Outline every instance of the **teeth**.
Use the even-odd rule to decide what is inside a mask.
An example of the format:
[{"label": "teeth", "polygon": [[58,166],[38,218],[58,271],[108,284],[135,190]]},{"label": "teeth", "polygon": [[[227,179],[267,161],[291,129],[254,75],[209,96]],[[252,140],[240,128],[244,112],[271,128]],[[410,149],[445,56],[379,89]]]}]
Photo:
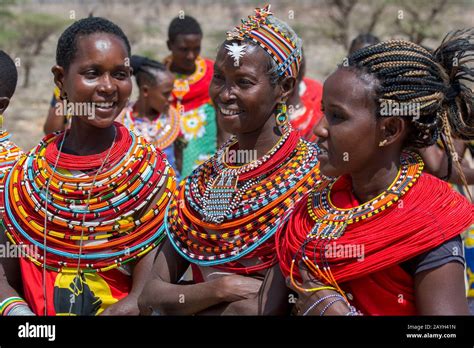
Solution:
[{"label": "teeth", "polygon": [[114,103],[112,102],[108,103],[95,103],[96,106],[102,108],[108,108],[112,107]]},{"label": "teeth", "polygon": [[243,110],[233,110],[225,109],[221,107],[219,108],[221,113],[228,116],[236,115],[243,112]]}]

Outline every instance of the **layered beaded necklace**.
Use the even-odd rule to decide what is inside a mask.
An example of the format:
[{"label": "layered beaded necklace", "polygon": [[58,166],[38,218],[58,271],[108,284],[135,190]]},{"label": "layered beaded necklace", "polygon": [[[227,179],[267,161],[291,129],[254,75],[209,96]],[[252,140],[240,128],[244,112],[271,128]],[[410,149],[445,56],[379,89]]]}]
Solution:
[{"label": "layered beaded necklace", "polygon": [[[116,140],[106,153],[90,156],[78,156],[61,153],[58,145],[65,133],[46,136],[36,148],[19,160],[7,177],[5,186],[6,210],[4,222],[7,228],[7,236],[13,243],[33,245],[44,251],[47,257],[30,252],[25,256],[36,265],[55,272],[70,271],[77,266],[81,272],[103,272],[120,266],[141,257],[156,247],[164,236],[163,219],[165,208],[175,187],[174,174],[163,154],[142,138],[129,131],[122,125],[115,123],[117,135]],[[150,206],[157,193],[164,187],[163,193],[154,205]],[[46,220],[48,224],[47,230],[42,223]],[[57,152],[59,156],[50,161]]]},{"label": "layered beaded necklace", "polygon": [[[289,210],[319,179],[319,175],[316,146],[301,139],[296,131],[288,130],[265,156],[242,166],[232,166],[223,161],[227,151],[237,144],[236,138],[232,138],[222,146],[214,156],[199,167],[181,184],[177,193],[170,203],[165,224],[171,243],[184,258],[193,263],[204,266],[213,266],[239,273],[249,273],[268,268],[276,262],[274,244],[271,238],[280,224],[286,220]],[[262,263],[246,267],[233,262],[244,257],[248,259],[258,257]]]},{"label": "layered beaded necklace", "polygon": [[11,135],[6,132],[2,130],[0,133],[0,216],[5,212],[3,201],[4,180],[6,175],[13,165],[20,157],[23,153],[10,139]]},{"label": "layered beaded necklace", "polygon": [[170,146],[177,138],[180,132],[180,116],[178,111],[173,107],[171,105],[167,114],[159,115],[152,122],[145,117],[141,117],[135,112],[134,112],[132,107],[128,107],[123,113],[120,121],[129,129],[144,137],[149,142],[153,144],[157,148],[164,149]]},{"label": "layered beaded necklace", "polygon": [[[309,290],[300,287],[295,280],[295,264],[298,257],[302,259],[310,271],[322,281],[332,286],[344,295],[332,273],[325,251],[328,245],[341,237],[344,233],[347,226],[372,217],[393,205],[410,189],[421,175],[424,165],[420,156],[410,152],[403,152],[401,158],[399,171],[388,189],[366,203],[349,209],[337,208],[331,200],[331,191],[338,179],[324,180],[310,193],[307,202],[307,212],[315,224],[300,247],[295,247],[297,251],[292,260],[289,273],[294,286],[304,291]],[[287,235],[288,241],[291,245],[289,240],[293,237]]]}]

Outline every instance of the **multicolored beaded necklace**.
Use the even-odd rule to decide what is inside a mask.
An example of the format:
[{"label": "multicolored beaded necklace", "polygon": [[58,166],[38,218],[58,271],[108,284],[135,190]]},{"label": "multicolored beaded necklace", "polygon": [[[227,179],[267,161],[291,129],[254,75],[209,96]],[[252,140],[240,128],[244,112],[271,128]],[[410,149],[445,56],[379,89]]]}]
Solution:
[{"label": "multicolored beaded necklace", "polygon": [[[0,216],[4,214],[5,210],[3,201],[4,181],[6,175],[13,165],[20,157],[23,153],[20,148],[10,141],[11,135],[7,132],[1,129],[0,134]],[[3,116],[0,115],[0,123],[3,123]]]},{"label": "multicolored beaded necklace", "polygon": [[[102,272],[121,266],[146,254],[159,244],[164,235],[163,219],[166,206],[175,187],[174,174],[163,154],[143,139],[116,122],[117,139],[108,153],[106,166],[99,168],[105,163],[103,154],[88,156],[76,156],[63,153],[51,163],[52,154],[58,153],[58,145],[65,133],[48,135],[26,156],[20,159],[7,176],[5,188],[6,208],[4,223],[7,229],[7,236],[13,243],[34,245],[47,254],[47,258],[41,255],[31,253],[26,255],[28,259],[37,265],[56,272],[75,270],[76,265],[83,272]],[[154,205],[150,205],[164,185],[164,192]],[[43,225],[45,218],[49,224],[46,230]],[[101,155],[102,161],[96,161]]]},{"label": "multicolored beaded necklace", "polygon": [[[289,210],[319,179],[317,149],[315,145],[300,139],[297,132],[290,130],[284,134],[276,145],[262,158],[242,166],[229,166],[223,159],[225,153],[238,143],[235,138],[230,139],[214,156],[195,170],[180,186],[168,209],[165,227],[172,244],[181,255],[190,262],[203,266],[212,266],[238,273],[252,273],[268,268],[276,262],[274,244],[271,238],[280,224],[286,220]],[[236,260],[258,258],[262,263],[249,267],[241,266]]]},{"label": "multicolored beaded necklace", "polygon": [[[196,83],[202,79],[206,75],[207,67],[205,59],[200,56],[198,56],[195,61],[196,69],[194,73],[190,75],[181,74],[175,73],[176,80],[174,81],[173,94],[177,99],[179,104],[183,100],[184,96],[190,91],[190,86]],[[169,70],[172,63],[172,56],[168,56],[165,60],[165,64]]]},{"label": "multicolored beaded necklace", "polygon": [[[296,283],[294,266],[298,257],[302,259],[310,271],[322,281],[334,287],[344,296],[331,271],[330,266],[325,254],[326,246],[342,236],[347,226],[369,218],[385,210],[399,200],[414,184],[421,175],[424,165],[423,161],[419,155],[409,152],[403,152],[400,161],[401,165],[396,177],[387,189],[376,197],[361,205],[348,209],[338,208],[331,202],[331,189],[339,179],[324,180],[309,194],[307,205],[308,214],[315,223],[302,245],[297,249],[298,251],[293,258],[290,268],[290,275],[293,285],[303,291],[309,291]],[[315,256],[310,259],[310,255]]]},{"label": "multicolored beaded necklace", "polygon": [[129,129],[144,137],[149,142],[153,144],[157,148],[164,149],[170,146],[177,138],[180,132],[180,114],[174,107],[170,106],[168,113],[165,115],[158,115],[155,120],[151,121],[143,117],[138,117],[139,115],[134,111],[132,105],[124,110],[119,118],[120,122],[126,126]]}]

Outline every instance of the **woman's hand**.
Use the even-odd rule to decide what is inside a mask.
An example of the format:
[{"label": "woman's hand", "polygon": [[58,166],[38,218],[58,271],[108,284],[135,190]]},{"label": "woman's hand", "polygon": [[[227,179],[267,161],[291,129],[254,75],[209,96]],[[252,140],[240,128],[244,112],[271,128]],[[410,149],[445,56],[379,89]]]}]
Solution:
[{"label": "woman's hand", "polygon": [[225,302],[233,302],[257,297],[259,291],[262,284],[261,280],[250,277],[239,275],[228,275],[218,279],[219,287],[222,299]]},{"label": "woman's hand", "polygon": [[[298,266],[302,280],[302,284],[299,284],[299,289],[293,285],[289,276],[286,279],[287,286],[298,294],[298,299],[295,304],[292,311],[294,315],[319,315],[326,305],[339,298],[337,295],[341,296],[336,290],[328,289],[313,291],[309,292],[301,290],[300,288],[308,289],[318,288],[327,286],[314,278],[308,271],[305,265],[301,261]],[[324,314],[329,315],[345,315],[351,310],[345,301],[337,301],[329,307]],[[332,296],[323,300],[322,300],[325,296]],[[320,302],[318,305],[314,306],[319,300]]]}]

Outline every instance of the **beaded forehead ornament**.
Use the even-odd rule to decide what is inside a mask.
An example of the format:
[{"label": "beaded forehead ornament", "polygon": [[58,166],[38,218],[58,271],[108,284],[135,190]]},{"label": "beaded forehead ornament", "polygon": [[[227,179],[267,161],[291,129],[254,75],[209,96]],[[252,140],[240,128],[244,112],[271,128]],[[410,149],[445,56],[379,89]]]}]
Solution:
[{"label": "beaded forehead ornament", "polygon": [[[245,39],[249,39],[257,44],[261,47],[275,60],[278,65],[277,69],[280,76],[284,75],[296,77],[300,68],[301,58],[301,46],[289,38],[278,29],[275,25],[271,23],[270,16],[274,16],[270,10],[270,5],[267,5],[263,8],[255,8],[255,16],[248,16],[248,20],[241,20],[242,24],[231,31],[227,31],[227,41],[237,40],[241,41]],[[239,60],[245,52],[242,48],[237,58],[235,46],[226,45],[228,52],[234,59],[237,65]]]}]

